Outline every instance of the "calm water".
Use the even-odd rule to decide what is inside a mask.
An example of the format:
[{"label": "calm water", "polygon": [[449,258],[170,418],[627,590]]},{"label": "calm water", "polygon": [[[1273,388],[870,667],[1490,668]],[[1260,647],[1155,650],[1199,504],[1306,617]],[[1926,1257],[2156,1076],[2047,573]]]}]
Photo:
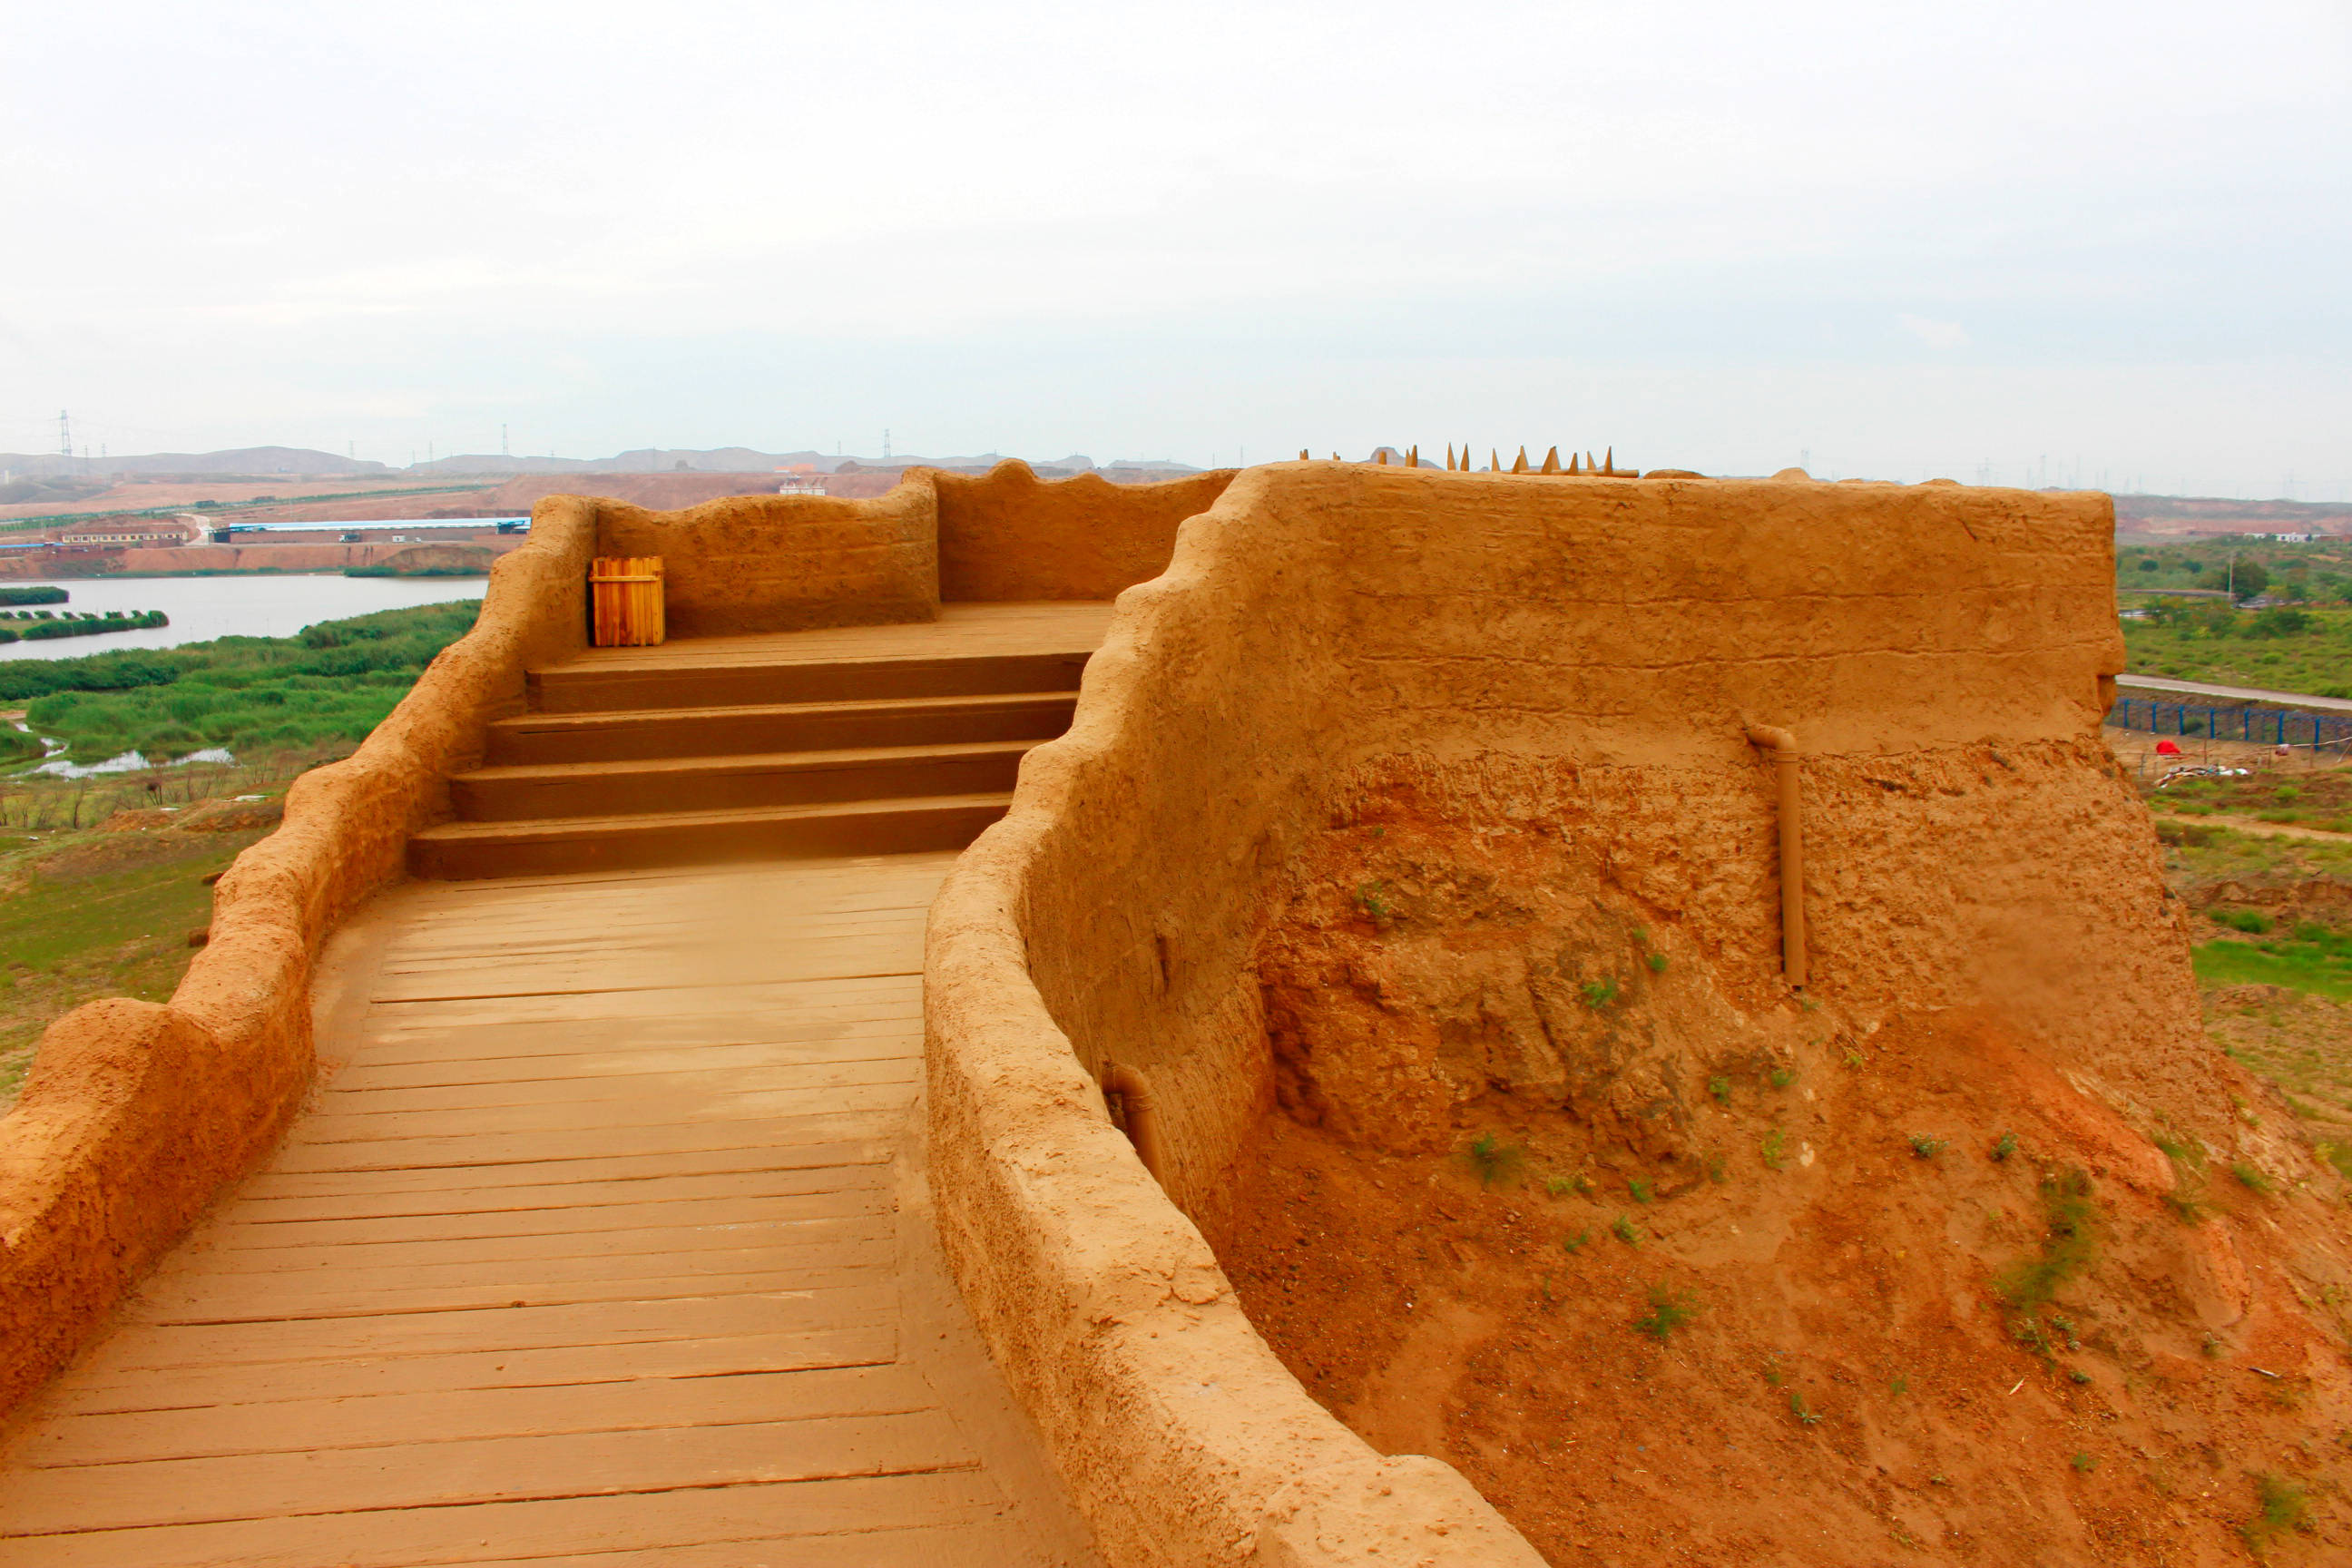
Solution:
[{"label": "calm water", "polygon": [[[0,646],[0,660],[75,658],[113,649],[166,647],[232,635],[285,637],[316,622],[359,616],[384,609],[482,597],[486,577],[356,578],[323,574],[189,578],[69,579],[54,583],[70,595],[68,605],[16,608],[106,612],[163,610],[172,620],[168,627]],[[49,585],[6,579],[0,586]]]}]

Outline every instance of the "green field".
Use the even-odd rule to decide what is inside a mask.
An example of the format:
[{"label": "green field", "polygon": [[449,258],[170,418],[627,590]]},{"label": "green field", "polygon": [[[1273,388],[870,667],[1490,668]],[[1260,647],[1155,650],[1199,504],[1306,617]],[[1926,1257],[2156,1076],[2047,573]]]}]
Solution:
[{"label": "green field", "polygon": [[2254,611],[2234,609],[2218,601],[2159,601],[2149,609],[2153,619],[2123,622],[2130,672],[2328,697],[2352,697],[2352,610],[2281,606]]},{"label": "green field", "polygon": [[2326,927],[2306,923],[2289,934],[2253,934],[2245,939],[2221,939],[2198,945],[2192,955],[2198,979],[2204,985],[2271,984],[2341,1000],[2352,999],[2352,937]]},{"label": "green field", "polygon": [[67,743],[70,758],[88,763],[135,749],[153,761],[223,746],[237,752],[302,750],[360,740],[390,711],[435,655],[469,628],[480,604],[467,601],[401,609],[313,626],[290,638],[227,637],[168,650],[128,650],[53,661],[0,660],[0,703],[24,703],[31,730]]}]

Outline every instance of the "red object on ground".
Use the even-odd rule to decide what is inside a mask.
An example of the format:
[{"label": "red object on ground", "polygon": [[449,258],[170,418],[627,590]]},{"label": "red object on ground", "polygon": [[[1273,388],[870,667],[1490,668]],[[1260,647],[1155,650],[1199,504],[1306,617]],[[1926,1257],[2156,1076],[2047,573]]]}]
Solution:
[{"label": "red object on ground", "polygon": [[2155,749],[2158,755],[2177,756],[2182,754],[2179,747],[2172,739],[2159,740]]}]

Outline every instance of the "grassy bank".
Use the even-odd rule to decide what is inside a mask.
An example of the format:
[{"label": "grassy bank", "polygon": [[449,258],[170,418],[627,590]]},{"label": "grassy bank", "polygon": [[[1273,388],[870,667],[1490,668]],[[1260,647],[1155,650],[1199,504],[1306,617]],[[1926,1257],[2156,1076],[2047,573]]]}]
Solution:
[{"label": "grassy bank", "polygon": [[66,742],[69,758],[88,764],[134,749],[153,762],[219,746],[238,753],[298,751],[358,742],[390,711],[435,655],[471,626],[478,600],[399,609],[313,626],[290,638],[227,637],[166,650],[131,650],[50,661],[0,661],[0,703],[22,705],[31,730]]},{"label": "grassy bank", "polygon": [[2215,811],[2274,819],[2307,809],[2315,819],[2295,824],[2303,831],[2352,826],[2337,816],[2352,788],[2352,768],[2256,773],[2242,780],[2186,781],[2152,795],[2169,884],[2192,909],[2192,963],[2202,998],[2206,1031],[2215,1043],[2281,1089],[2296,1118],[2329,1157],[2352,1160],[2352,831],[2340,838],[2271,836],[2235,830],[2208,818]]},{"label": "grassy bank", "polygon": [[169,998],[196,950],[189,939],[211,921],[210,877],[271,828],[279,809],[274,799],[217,803],[207,809],[130,811],[79,831],[0,834],[0,1110],[15,1098],[42,1032],[57,1017],[84,1002],[121,994],[156,1002]]},{"label": "grassy bank", "polygon": [[[2352,772],[2335,767],[2254,771],[2234,777],[2180,778],[2149,792],[2147,803],[2159,818],[2159,834],[2174,844],[2186,842],[2182,837],[2201,819],[2220,816],[2252,818],[2263,823],[2295,826],[2352,835]],[[2277,839],[2247,839],[2251,844],[2277,845]]]}]

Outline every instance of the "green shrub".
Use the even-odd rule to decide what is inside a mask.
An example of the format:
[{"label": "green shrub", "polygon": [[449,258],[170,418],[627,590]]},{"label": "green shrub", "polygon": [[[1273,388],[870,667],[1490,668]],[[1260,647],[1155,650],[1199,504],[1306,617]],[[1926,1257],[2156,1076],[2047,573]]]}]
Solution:
[{"label": "green shrub", "polygon": [[2040,1255],[2012,1266],[1996,1279],[1996,1289],[2011,1307],[2026,1310],[2049,1303],[2058,1289],[2086,1268],[2095,1257],[2098,1210],[2089,1177],[2080,1170],[2070,1170],[2040,1184],[2046,1227]]},{"label": "green shrub", "polygon": [[1674,1331],[1687,1325],[1696,1315],[1698,1305],[1695,1295],[1687,1289],[1676,1290],[1661,1284],[1652,1286],[1648,1290],[1649,1313],[1636,1321],[1635,1326],[1638,1331],[1664,1343],[1669,1341]]},{"label": "green shrub", "polygon": [[2272,921],[2268,916],[2253,910],[2219,910],[2211,912],[2210,917],[2215,923],[2246,933],[2262,934],[2270,931]]},{"label": "green shrub", "polygon": [[2273,1472],[2263,1472],[2256,1478],[2257,1513],[2241,1528],[2241,1534],[2250,1551],[2259,1555],[2277,1535],[2289,1531],[2308,1531],[2312,1527],[2307,1490],[2301,1485]]},{"label": "green shrub", "polygon": [[1460,1156],[1480,1178],[1482,1186],[1491,1186],[1494,1182],[1516,1172],[1524,1161],[1525,1150],[1517,1146],[1503,1143],[1491,1131],[1473,1139]]}]

